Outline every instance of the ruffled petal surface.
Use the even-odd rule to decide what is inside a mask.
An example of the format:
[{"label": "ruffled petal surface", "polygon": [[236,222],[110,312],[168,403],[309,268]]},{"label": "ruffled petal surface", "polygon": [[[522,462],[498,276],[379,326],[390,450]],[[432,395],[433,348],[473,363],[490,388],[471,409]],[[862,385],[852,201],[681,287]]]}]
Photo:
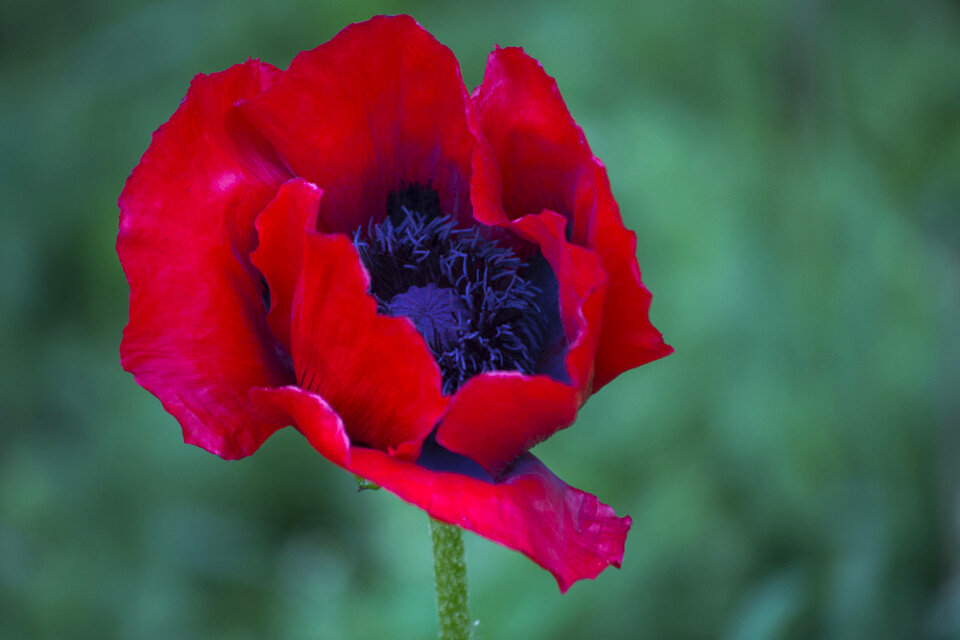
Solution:
[{"label": "ruffled petal surface", "polygon": [[483,223],[495,224],[547,209],[567,217],[569,240],[597,252],[609,278],[592,390],[598,389],[625,370],[667,355],[672,351],[649,321],[650,292],[643,285],[635,256],[636,236],[624,228],[603,164],[594,157],[583,134],[570,115],[554,81],[537,62],[518,48],[497,49],[490,55],[483,83],[472,94],[477,128],[490,146],[478,145],[474,159],[473,190],[474,216]]},{"label": "ruffled petal surface", "polygon": [[[118,252],[131,288],[130,318],[121,346],[122,364],[180,420],[186,440],[228,459],[251,454],[276,429],[293,422],[316,450],[338,465],[385,488],[430,513],[525,554],[556,577],[561,590],[621,562],[630,519],[558,479],[526,450],[571,423],[588,396],[622,371],[672,352],[648,318],[650,299],[636,262],[636,236],[624,228],[603,165],[594,157],[549,75],[519,48],[493,51],[482,86],[468,97],[455,56],[408,16],[380,17],[348,27],[328,43],[297,56],[286,73],[255,61],[195,80],[181,107],[159,131],[122,193]],[[450,398],[443,396],[440,369],[410,319],[379,316],[366,273],[348,234],[385,216],[388,195],[409,185],[431,186],[439,195],[441,208],[464,225],[488,224],[526,250],[539,249],[555,276],[560,322],[552,322],[551,352],[537,375],[498,371],[473,377]]]},{"label": "ruffled petal surface", "polygon": [[256,243],[253,218],[271,199],[288,174],[272,157],[267,143],[251,129],[233,106],[236,101],[256,96],[275,81],[280,72],[271,66],[252,60],[217,74],[196,76],[183,103],[169,121],[156,132],[150,146],[128,180],[119,200],[120,216],[117,250],[130,287],[130,317],[120,348],[123,367],[134,375],[138,383],[156,395],[182,426],[185,440],[227,459],[251,454],[286,418],[268,410],[250,407],[247,391],[254,386],[286,384],[293,379],[278,346],[267,328],[259,276],[247,258]]},{"label": "ruffled petal surface", "polygon": [[293,170],[325,190],[318,217],[330,232],[349,233],[372,220],[378,223],[385,216],[387,195],[406,184],[431,185],[438,193],[443,211],[465,221],[470,219],[469,182],[473,137],[466,120],[468,98],[454,54],[408,16],[380,16],[347,27],[329,42],[297,56],[277,85],[241,106]]},{"label": "ruffled petal surface", "polygon": [[577,580],[594,578],[609,565],[620,567],[626,535],[631,525],[630,517],[617,517],[612,508],[601,503],[596,497],[566,485],[530,454],[515,461],[495,482],[462,474],[435,470],[390,456],[379,450],[349,445],[343,422],[323,398],[295,386],[275,389],[258,389],[251,394],[257,402],[283,409],[316,449],[327,458],[348,470],[375,483],[423,509],[436,519],[463,527],[491,540],[521,552],[554,575],[563,593]]},{"label": "ruffled petal surface", "polygon": [[293,298],[291,340],[293,363],[299,385],[322,396],[343,419],[352,440],[410,460],[418,457],[422,443],[446,411],[448,399],[441,391],[441,372],[425,341],[408,318],[379,316],[376,301],[368,292],[369,278],[350,239],[342,234],[307,233],[303,239],[302,271]]},{"label": "ruffled petal surface", "polygon": [[255,223],[258,236],[258,247],[250,255],[251,262],[259,269],[268,286],[270,305],[267,321],[271,331],[285,349],[290,352],[290,332],[293,297],[302,269],[304,238],[309,229],[315,230],[317,210],[323,193],[317,186],[301,178],[295,178],[283,184],[275,197],[258,216]]},{"label": "ruffled petal surface", "polygon": [[518,373],[491,372],[475,376],[456,392],[436,434],[437,441],[445,448],[469,457],[495,475],[519,456],[560,429],[573,423],[579,408],[588,397],[599,335],[606,287],[606,275],[595,253],[565,241],[565,218],[553,212],[547,211],[512,221],[503,221],[499,224],[540,249],[558,280],[560,313],[567,341],[565,365],[569,381],[560,381],[546,375],[529,376]]}]

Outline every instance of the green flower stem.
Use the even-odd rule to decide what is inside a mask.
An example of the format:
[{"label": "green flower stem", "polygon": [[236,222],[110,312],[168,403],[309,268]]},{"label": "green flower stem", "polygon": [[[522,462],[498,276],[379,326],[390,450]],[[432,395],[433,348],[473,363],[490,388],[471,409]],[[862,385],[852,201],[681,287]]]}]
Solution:
[{"label": "green flower stem", "polygon": [[468,604],[465,555],[461,528],[430,518],[433,547],[438,614],[441,640],[470,640],[470,619]]}]

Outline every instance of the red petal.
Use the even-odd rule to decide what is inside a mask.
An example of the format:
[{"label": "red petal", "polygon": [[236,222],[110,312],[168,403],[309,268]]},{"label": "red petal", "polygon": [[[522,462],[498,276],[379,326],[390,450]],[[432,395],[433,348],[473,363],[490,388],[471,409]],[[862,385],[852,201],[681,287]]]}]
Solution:
[{"label": "red petal", "polygon": [[650,322],[649,313],[652,295],[641,280],[641,273],[636,257],[637,235],[623,227],[618,207],[612,196],[605,168],[596,160],[594,169],[595,181],[598,186],[596,230],[594,243],[609,275],[609,291],[604,312],[604,322],[597,354],[594,390],[599,389],[622,372],[674,353],[674,349],[665,343],[661,334]]},{"label": "red petal", "polygon": [[255,386],[284,384],[292,378],[266,325],[259,276],[246,258],[256,243],[253,220],[287,176],[266,154],[267,144],[246,126],[232,105],[238,100],[255,96],[274,81],[280,72],[255,60],[213,75],[196,77],[182,105],[165,125],[161,126],[119,198],[120,220],[117,250],[130,286],[130,318],[120,348],[124,368],[134,374],[138,383],[156,395],[182,425],[185,440],[228,459],[252,454],[271,433],[283,425],[283,417],[249,406],[248,390]]},{"label": "red petal", "polygon": [[595,391],[624,370],[664,356],[672,351],[649,321],[650,294],[641,282],[635,255],[635,235],[623,228],[619,210],[610,190],[605,168],[593,155],[582,132],[571,117],[553,79],[545,73],[539,63],[518,48],[497,49],[490,55],[484,80],[473,96],[479,127],[493,150],[480,147],[474,160],[473,203],[476,218],[489,224],[548,209],[562,214],[571,220],[571,241],[596,251],[610,277],[593,385]]},{"label": "red petal", "polygon": [[469,457],[495,476],[517,457],[561,428],[573,423],[581,403],[581,394],[573,387],[543,375],[527,376],[514,372],[493,372],[475,376],[459,389],[451,401],[449,410],[437,430],[437,442],[445,448]]},{"label": "red petal", "polygon": [[351,444],[341,419],[329,404],[318,395],[295,386],[288,386],[277,388],[260,388],[252,390],[250,396],[256,406],[278,409],[286,414],[288,420],[300,430],[314,448],[329,460],[346,469],[349,461]]},{"label": "red petal", "polygon": [[294,367],[300,386],[321,395],[343,419],[351,439],[402,457],[417,458],[421,444],[446,410],[448,400],[441,392],[441,372],[426,344],[409,319],[378,316],[376,300],[368,294],[369,278],[350,239],[344,235],[310,233],[304,237],[302,273],[294,296],[291,342]]},{"label": "red petal", "polygon": [[544,257],[550,265],[558,282],[560,313],[568,343],[567,370],[573,384],[583,395],[584,402],[590,391],[593,362],[599,340],[608,276],[595,252],[573,244],[565,239],[566,219],[551,210],[537,214],[526,215],[518,219],[500,225],[539,247]]},{"label": "red petal", "polygon": [[270,308],[267,320],[271,331],[289,353],[290,346],[291,313],[295,288],[301,272],[304,238],[308,228],[315,229],[317,210],[323,191],[303,178],[296,178],[283,184],[276,196],[258,216],[256,222],[259,243],[256,250],[250,254],[251,261],[262,273],[269,287],[270,297]]},{"label": "red petal", "polygon": [[325,190],[319,217],[330,231],[348,233],[372,219],[379,222],[385,216],[387,195],[405,183],[431,184],[438,192],[444,212],[467,219],[469,215],[469,180],[473,139],[466,120],[468,98],[455,56],[408,16],[379,17],[347,27],[326,44],[298,55],[278,84],[242,107],[280,152],[290,167]]},{"label": "red petal", "polygon": [[599,502],[596,497],[566,485],[531,454],[520,458],[494,483],[458,473],[432,470],[411,462],[391,457],[378,450],[356,447],[344,450],[343,424],[321,398],[295,387],[255,390],[254,398],[265,403],[272,403],[288,412],[300,430],[321,454],[348,470],[373,482],[426,511],[434,518],[463,527],[504,546],[521,552],[554,575],[563,593],[577,580],[594,578],[609,565],[620,567],[626,535],[631,525],[630,517],[617,517],[612,508]]},{"label": "red petal", "polygon": [[570,382],[566,384],[544,375],[528,376],[520,374],[488,373],[474,377],[457,391],[437,431],[436,440],[445,448],[470,457],[494,475],[517,457],[558,430],[573,423],[577,411],[589,395],[593,363],[596,351],[605,291],[606,274],[593,252],[566,242],[564,238],[565,218],[555,213],[547,211],[501,224],[539,247],[553,270],[559,284],[560,310],[568,345],[565,363]]}]

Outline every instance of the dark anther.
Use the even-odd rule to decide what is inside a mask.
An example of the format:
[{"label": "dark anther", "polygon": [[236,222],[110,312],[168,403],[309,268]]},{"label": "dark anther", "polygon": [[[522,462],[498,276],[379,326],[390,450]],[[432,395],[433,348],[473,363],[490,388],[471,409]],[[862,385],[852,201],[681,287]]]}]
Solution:
[{"label": "dark anther", "polygon": [[533,271],[511,249],[483,236],[479,228],[458,228],[450,217],[441,214],[436,193],[430,187],[406,186],[388,198],[386,220],[355,231],[354,243],[371,277],[371,293],[378,301],[380,312],[386,315],[409,317],[426,340],[442,372],[445,392],[450,394],[471,377],[484,371],[511,370],[532,374],[543,352],[547,319],[556,317],[556,310],[541,311],[538,302],[541,291],[525,276]]}]

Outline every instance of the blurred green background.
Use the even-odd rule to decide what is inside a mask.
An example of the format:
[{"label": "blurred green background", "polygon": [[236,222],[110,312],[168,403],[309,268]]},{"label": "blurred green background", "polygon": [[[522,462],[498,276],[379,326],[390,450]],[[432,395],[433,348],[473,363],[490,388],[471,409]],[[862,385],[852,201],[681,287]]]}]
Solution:
[{"label": "blurred green background", "polygon": [[278,433],[255,456],[233,464],[182,443],[178,424],[120,368],[117,348],[126,318],[127,287],[114,251],[118,193],[156,128],[173,113],[195,73],[216,71],[252,56],[285,67],[297,52],[324,42],[346,24],[379,13],[410,12],[458,55],[468,87],[478,83],[492,45],[523,45],[556,78],[571,110],[606,165],[628,225],[638,231],[640,264],[655,296],[651,315],[677,353],[619,378],[587,403],[577,424],[535,450],[558,475],[634,518],[623,566],[560,595],[551,576],[517,553],[468,535],[470,598],[482,638],[960,639],[960,4],[934,1],[608,2],[350,2],[124,1],[0,0],[0,436],[0,638],[183,639],[429,638],[436,632],[427,516],[384,492],[357,493],[353,479],[318,456],[292,428]]}]

